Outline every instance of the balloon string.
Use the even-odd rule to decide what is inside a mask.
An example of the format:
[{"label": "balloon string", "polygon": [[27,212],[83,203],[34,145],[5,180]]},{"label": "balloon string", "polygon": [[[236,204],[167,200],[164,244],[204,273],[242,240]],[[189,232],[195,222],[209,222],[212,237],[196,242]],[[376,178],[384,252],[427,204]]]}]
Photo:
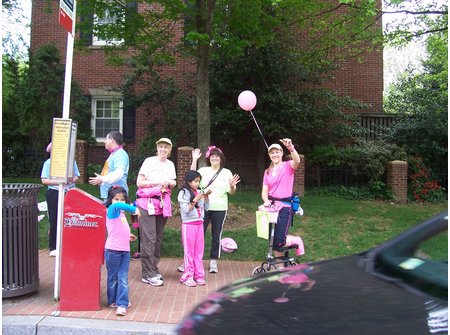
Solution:
[{"label": "balloon string", "polygon": [[250,109],[250,113],[253,118],[254,121],[256,125],[258,130],[259,130],[259,134],[260,133],[263,140],[265,144],[267,149],[268,149],[268,145],[265,139],[264,138],[264,137],[260,128],[251,110]]}]

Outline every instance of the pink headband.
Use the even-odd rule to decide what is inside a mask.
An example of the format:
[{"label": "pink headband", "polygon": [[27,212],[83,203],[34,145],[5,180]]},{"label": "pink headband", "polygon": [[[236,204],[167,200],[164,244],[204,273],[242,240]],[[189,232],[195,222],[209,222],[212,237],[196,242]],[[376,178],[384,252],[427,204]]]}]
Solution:
[{"label": "pink headband", "polygon": [[211,151],[216,150],[223,154],[224,153],[220,150],[222,149],[220,149],[215,146],[209,146],[207,151],[205,155],[205,158],[209,158],[211,154]]}]

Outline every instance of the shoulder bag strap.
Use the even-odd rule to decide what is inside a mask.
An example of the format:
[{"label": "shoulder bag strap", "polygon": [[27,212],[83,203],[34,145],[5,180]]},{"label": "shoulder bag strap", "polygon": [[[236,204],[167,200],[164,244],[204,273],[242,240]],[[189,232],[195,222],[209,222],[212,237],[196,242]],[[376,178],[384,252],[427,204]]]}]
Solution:
[{"label": "shoulder bag strap", "polygon": [[222,169],[222,166],[214,175],[205,187],[205,189],[210,186],[217,177],[218,176]]}]

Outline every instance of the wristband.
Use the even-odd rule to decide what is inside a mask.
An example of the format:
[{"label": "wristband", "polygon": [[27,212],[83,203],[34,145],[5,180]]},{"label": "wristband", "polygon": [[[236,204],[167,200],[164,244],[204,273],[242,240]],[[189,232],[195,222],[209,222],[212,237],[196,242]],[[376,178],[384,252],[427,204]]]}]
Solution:
[{"label": "wristband", "polygon": [[289,146],[287,149],[290,151],[288,152],[293,152],[295,149],[294,145]]}]

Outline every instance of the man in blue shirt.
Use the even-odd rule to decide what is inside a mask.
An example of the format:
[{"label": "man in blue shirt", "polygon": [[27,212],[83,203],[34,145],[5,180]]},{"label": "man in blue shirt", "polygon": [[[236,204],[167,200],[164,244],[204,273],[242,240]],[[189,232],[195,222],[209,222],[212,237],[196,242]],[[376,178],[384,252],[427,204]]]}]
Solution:
[{"label": "man in blue shirt", "polygon": [[109,151],[110,154],[103,167],[101,174],[95,173],[96,177],[90,177],[88,182],[92,185],[100,185],[100,195],[103,200],[106,200],[109,188],[114,185],[124,187],[128,194],[129,190],[127,183],[127,179],[129,168],[129,156],[123,148],[123,135],[118,131],[112,131],[106,136],[105,143],[105,149]]}]

